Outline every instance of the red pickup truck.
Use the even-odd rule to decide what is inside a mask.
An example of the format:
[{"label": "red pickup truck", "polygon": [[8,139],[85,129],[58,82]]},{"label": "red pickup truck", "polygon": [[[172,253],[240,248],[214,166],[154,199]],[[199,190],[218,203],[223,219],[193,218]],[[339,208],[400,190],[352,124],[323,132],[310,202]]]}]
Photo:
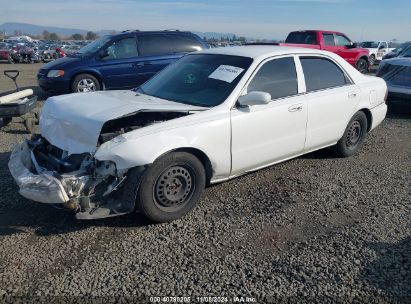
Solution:
[{"label": "red pickup truck", "polygon": [[345,34],[333,31],[313,30],[306,30],[302,31],[295,31],[290,33],[286,38],[285,43],[281,43],[280,45],[294,46],[318,49],[329,51],[338,54],[362,73],[367,72],[369,68],[369,51],[362,48],[358,48],[356,44],[351,41]]}]

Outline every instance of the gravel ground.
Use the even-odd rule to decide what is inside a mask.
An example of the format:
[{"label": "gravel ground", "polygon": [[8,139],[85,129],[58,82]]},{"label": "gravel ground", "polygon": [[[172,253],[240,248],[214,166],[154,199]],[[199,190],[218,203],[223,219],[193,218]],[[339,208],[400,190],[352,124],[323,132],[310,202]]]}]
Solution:
[{"label": "gravel ground", "polygon": [[[86,222],[77,221],[68,214],[50,207],[28,201],[20,196],[7,168],[8,156],[13,145],[27,137],[17,119],[0,133],[0,302],[12,302],[22,298],[22,302],[68,301],[89,302],[93,300],[107,303],[119,298],[136,302],[149,302],[148,296],[187,296],[193,301],[206,300],[196,298],[203,296],[227,297],[230,302],[237,296],[253,298],[258,302],[299,303],[307,302],[332,303],[411,303],[411,196],[410,192],[411,152],[411,105],[409,101],[392,100],[389,105],[388,117],[381,126],[368,135],[362,151],[356,156],[346,159],[335,158],[328,150],[322,150],[228,182],[210,187],[205,192],[197,208],[182,219],[166,224],[151,224],[137,214],[111,219]],[[35,86],[35,72],[40,65],[19,65],[23,73],[22,86]],[[14,89],[1,79],[0,91]],[[0,70],[11,67],[3,64]]]}]

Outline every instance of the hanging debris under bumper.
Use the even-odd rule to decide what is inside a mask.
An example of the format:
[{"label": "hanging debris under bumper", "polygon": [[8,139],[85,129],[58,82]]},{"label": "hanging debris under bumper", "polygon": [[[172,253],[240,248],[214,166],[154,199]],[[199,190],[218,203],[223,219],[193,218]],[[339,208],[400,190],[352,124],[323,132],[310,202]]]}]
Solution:
[{"label": "hanging debris under bumper", "polygon": [[[133,181],[127,181],[127,170],[119,171],[113,162],[106,161],[102,162],[96,160],[89,154],[68,155],[63,151],[53,146],[40,136],[36,136],[31,140],[27,140],[13,149],[8,166],[12,175],[19,187],[19,193],[26,198],[38,202],[50,204],[55,204],[75,212],[77,219],[92,219],[116,216],[129,213],[134,211],[136,194],[144,167],[133,169]],[[126,190],[128,195],[123,195]]]}]

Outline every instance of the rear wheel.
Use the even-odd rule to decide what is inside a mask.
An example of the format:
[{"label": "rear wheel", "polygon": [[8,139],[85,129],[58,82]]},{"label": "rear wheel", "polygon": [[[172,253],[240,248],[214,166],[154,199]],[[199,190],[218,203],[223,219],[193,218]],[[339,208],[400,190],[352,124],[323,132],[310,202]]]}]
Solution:
[{"label": "rear wheel", "polygon": [[361,73],[365,73],[368,72],[369,65],[368,61],[364,58],[361,58],[357,61],[356,66],[357,70],[361,72]]},{"label": "rear wheel", "polygon": [[336,154],[341,157],[348,157],[354,155],[358,151],[362,144],[365,138],[367,131],[367,127],[368,125],[366,115],[362,112],[357,112],[352,118],[348,124],[344,133],[341,139],[337,143],[334,147]]},{"label": "rear wheel", "polygon": [[148,218],[156,222],[168,222],[180,218],[194,208],[201,195],[206,183],[206,176],[204,167],[198,158],[191,154],[184,152],[173,152],[162,157],[154,162],[147,170],[142,178],[137,197],[137,208]]},{"label": "rear wheel", "polygon": [[88,74],[78,74],[74,79],[72,85],[71,90],[73,93],[82,92],[86,92],[99,91],[100,89],[100,84],[96,77],[92,75]]}]

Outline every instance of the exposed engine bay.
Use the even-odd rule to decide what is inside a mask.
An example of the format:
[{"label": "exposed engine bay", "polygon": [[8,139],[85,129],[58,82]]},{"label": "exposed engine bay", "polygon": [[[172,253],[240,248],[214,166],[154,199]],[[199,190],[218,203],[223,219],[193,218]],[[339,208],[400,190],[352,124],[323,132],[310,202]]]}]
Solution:
[{"label": "exposed engine bay", "polygon": [[134,130],[154,124],[177,118],[185,116],[189,114],[188,112],[152,112],[142,111],[130,115],[124,116],[113,120],[107,121],[103,126],[99,138],[99,144],[101,144],[112,139],[117,136]]}]

